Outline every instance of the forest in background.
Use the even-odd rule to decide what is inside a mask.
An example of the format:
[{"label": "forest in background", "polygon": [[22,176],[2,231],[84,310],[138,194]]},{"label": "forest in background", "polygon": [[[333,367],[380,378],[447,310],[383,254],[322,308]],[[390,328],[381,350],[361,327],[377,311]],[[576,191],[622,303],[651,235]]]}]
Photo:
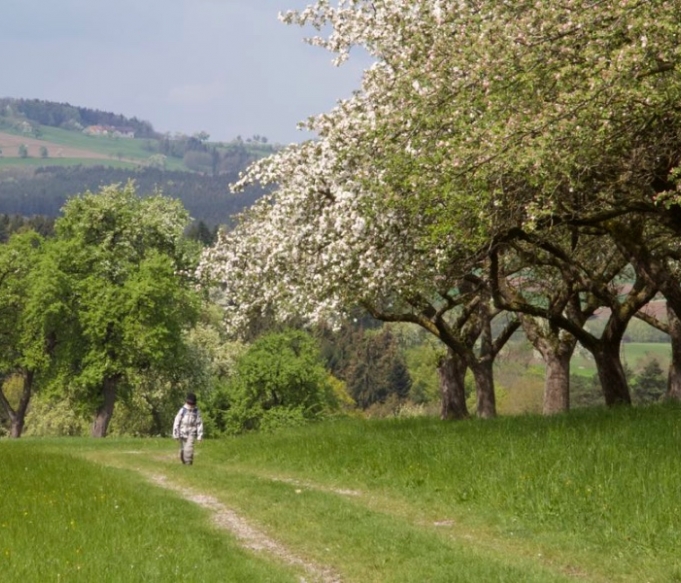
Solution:
[{"label": "forest in background", "polygon": [[144,167],[133,170],[103,166],[50,166],[29,171],[14,169],[0,173],[0,213],[24,216],[44,215],[48,217],[56,217],[68,197],[87,191],[96,191],[104,185],[127,182],[130,178],[134,180],[141,196],[149,195],[160,189],[166,196],[180,199],[195,221],[202,221],[212,229],[219,225],[228,225],[231,217],[253,203],[264,191],[253,187],[242,193],[232,195],[228,186],[237,179],[237,173],[227,173],[214,176],[188,172],[161,170],[154,168]]}]

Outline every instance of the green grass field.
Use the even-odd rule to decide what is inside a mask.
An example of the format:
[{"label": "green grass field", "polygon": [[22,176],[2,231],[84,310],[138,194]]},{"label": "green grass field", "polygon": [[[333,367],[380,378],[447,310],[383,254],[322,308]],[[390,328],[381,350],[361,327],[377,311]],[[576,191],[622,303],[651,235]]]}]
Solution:
[{"label": "green grass field", "polygon": [[[622,343],[622,358],[632,370],[636,370],[640,361],[656,357],[664,371],[667,369],[671,356],[671,349],[669,344],[663,343]],[[583,376],[593,376],[596,372],[596,367],[592,358],[583,353],[578,354],[576,353],[572,359],[571,368],[572,373]]]},{"label": "green grass field", "polygon": [[[337,577],[305,575],[307,581],[382,582],[608,582],[681,582],[681,488],[680,483],[681,407],[670,405],[652,407],[611,410],[583,410],[557,417],[521,416],[450,424],[427,418],[377,421],[345,420],[277,433],[207,441],[199,446],[195,466],[182,466],[177,460],[175,443],[169,440],[101,440],[79,439],[2,441],[3,495],[0,504],[0,568],[4,581],[172,581],[179,577],[193,581],[299,581],[301,569],[267,553],[243,550],[234,535],[210,522],[210,511],[187,501],[177,490],[183,488],[212,496],[305,563],[322,566]],[[155,487],[152,477],[162,476],[175,490]]]}]

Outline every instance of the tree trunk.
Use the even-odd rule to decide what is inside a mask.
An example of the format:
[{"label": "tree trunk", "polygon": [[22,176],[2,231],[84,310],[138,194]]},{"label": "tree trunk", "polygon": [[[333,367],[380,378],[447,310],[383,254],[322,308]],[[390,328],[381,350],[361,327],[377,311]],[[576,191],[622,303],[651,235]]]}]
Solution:
[{"label": "tree trunk", "polygon": [[448,349],[446,356],[441,359],[438,365],[438,373],[441,396],[441,420],[465,419],[469,417],[469,413],[467,409],[465,391],[465,376],[467,368],[465,360],[450,349]]},{"label": "tree trunk", "polygon": [[666,398],[672,400],[681,401],[681,321],[668,303],[667,310],[670,340],[671,340],[671,358],[668,375],[668,382]]},{"label": "tree trunk", "polygon": [[570,365],[572,350],[566,353],[559,350],[554,351],[547,351],[543,356],[546,367],[545,382],[542,411],[544,415],[550,415],[559,413],[568,412],[570,407]]},{"label": "tree trunk", "polygon": [[527,337],[535,349],[540,352],[546,367],[542,411],[544,415],[568,412],[570,404],[570,361],[576,345],[576,338],[563,332],[557,327],[550,327],[546,330],[541,328],[531,316],[521,315],[521,323]]},{"label": "tree trunk", "polygon": [[91,436],[97,438],[101,438],[106,437],[109,423],[113,414],[116,397],[118,378],[114,377],[108,377],[104,379],[102,390],[103,403],[97,410],[93,424]]},{"label": "tree trunk", "polygon": [[631,398],[629,389],[619,353],[620,343],[607,343],[596,350],[592,352],[596,363],[599,378],[606,405],[610,407],[620,405],[631,405]]},{"label": "tree trunk", "polygon": [[23,387],[18,406],[16,410],[11,407],[4,394],[0,390],[0,402],[5,410],[10,420],[10,438],[20,438],[24,429],[25,418],[32,393],[34,375],[33,371],[24,370],[22,373],[23,379]]},{"label": "tree trunk", "polygon": [[469,364],[473,373],[476,387],[477,416],[484,419],[492,418],[496,417],[496,408],[493,373],[493,362],[491,359]]}]

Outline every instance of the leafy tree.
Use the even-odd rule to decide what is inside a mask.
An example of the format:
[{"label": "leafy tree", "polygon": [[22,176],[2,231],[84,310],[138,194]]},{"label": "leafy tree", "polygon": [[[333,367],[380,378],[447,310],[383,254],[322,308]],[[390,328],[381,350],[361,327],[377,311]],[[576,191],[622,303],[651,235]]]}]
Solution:
[{"label": "leafy tree", "polygon": [[[239,184],[276,185],[277,191],[247,214],[233,235],[225,234],[205,257],[205,271],[228,287],[232,303],[226,307],[235,326],[272,304],[282,319],[301,313],[310,321],[334,317],[360,305],[378,319],[418,323],[438,338],[473,370],[478,390],[478,415],[494,415],[492,360],[513,329],[511,324],[492,342],[490,285],[480,274],[488,269],[488,254],[501,242],[538,233],[543,242],[550,241],[555,228],[567,225],[577,232],[608,233],[627,259],[643,257],[623,241],[641,215],[651,214],[679,227],[676,186],[678,175],[681,83],[676,73],[681,6],[657,2],[636,3],[607,1],[584,8],[550,2],[499,2],[463,3],[452,0],[319,2],[283,17],[285,21],[330,31],[311,41],[337,53],[341,63],[356,44],[366,48],[377,62],[364,76],[361,89],[330,112],[310,119],[307,126],[319,139],[292,146],[253,166]],[[617,351],[627,323],[671,273],[666,269],[657,280],[639,267],[633,291],[620,302],[604,282],[580,281],[614,311],[603,336],[596,337],[559,312],[533,314],[574,335],[596,355],[607,404],[629,403],[630,396]],[[466,321],[480,339],[477,353],[464,330]],[[478,279],[475,293],[460,292],[466,279]],[[569,247],[564,267],[576,266]]]},{"label": "leafy tree", "polygon": [[161,170],[165,170],[166,166],[166,157],[162,154],[152,154],[147,160],[147,165],[151,168]]},{"label": "leafy tree", "polygon": [[287,419],[291,422],[316,419],[333,410],[339,409],[341,404],[337,402],[328,374],[322,365],[318,346],[310,335],[302,331],[290,330],[285,332],[268,334],[255,341],[237,361],[233,377],[230,381],[227,389],[229,402],[226,414],[227,431],[238,432],[258,429],[274,416],[282,423]]},{"label": "leafy tree", "polygon": [[[627,259],[611,241],[601,236],[596,237],[558,227],[551,230],[551,241],[536,233],[524,233],[505,245],[499,245],[492,253],[493,273],[491,279],[496,284],[496,303],[507,309],[520,312],[526,334],[535,347],[542,355],[547,366],[547,382],[545,388],[544,413],[567,411],[569,403],[569,362],[577,340],[594,356],[607,405],[630,403],[629,389],[620,358],[620,345],[629,321],[656,293],[656,286],[643,275],[635,276],[627,265]],[[591,332],[585,324],[600,307],[607,307],[608,315],[601,330]],[[631,280],[633,285],[623,286]],[[507,264],[499,267],[502,260]]]},{"label": "leafy tree", "polygon": [[7,243],[0,245],[0,377],[3,381],[11,379],[21,383],[20,391],[15,391],[15,399],[8,398],[4,391],[4,386],[0,386],[0,406],[10,423],[10,436],[17,438],[21,436],[29,403],[39,379],[49,361],[49,334],[45,323],[48,317],[44,306],[40,288],[35,285],[35,273],[41,270],[40,254],[42,247],[42,238],[33,231],[20,234],[14,234]]},{"label": "leafy tree", "polygon": [[159,195],[143,199],[138,197],[133,184],[106,186],[96,194],[89,192],[68,201],[55,225],[56,235],[50,247],[51,259],[64,286],[51,297],[51,306],[68,306],[56,343],[71,357],[64,358],[61,374],[65,385],[71,387],[71,397],[94,411],[93,437],[105,437],[117,398],[133,393],[135,376],[145,370],[164,372],[173,370],[177,362],[183,362],[185,350],[183,331],[195,321],[198,306],[197,295],[187,274],[192,268],[194,249],[182,236],[189,219],[187,213],[179,202]]},{"label": "leafy tree", "polygon": [[673,400],[681,401],[681,319],[677,316],[675,311],[670,302],[666,302],[666,318],[662,317],[657,317],[646,310],[639,311],[636,315],[637,318],[669,336],[671,348],[671,359],[669,367],[666,398]]},{"label": "leafy tree", "polygon": [[23,435],[30,436],[48,437],[79,436],[87,434],[89,422],[79,413],[81,413],[70,401],[56,394],[41,391],[31,401],[31,405],[26,418],[26,429]]},{"label": "leafy tree", "polygon": [[28,156],[28,149],[26,145],[25,144],[21,144],[18,148],[18,156],[21,158],[27,158]]}]

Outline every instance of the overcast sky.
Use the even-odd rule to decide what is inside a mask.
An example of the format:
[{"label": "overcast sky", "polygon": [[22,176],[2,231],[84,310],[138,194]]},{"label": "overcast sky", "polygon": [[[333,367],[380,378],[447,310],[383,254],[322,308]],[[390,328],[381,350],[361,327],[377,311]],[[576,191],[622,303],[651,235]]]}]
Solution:
[{"label": "overcast sky", "polygon": [[156,131],[192,133],[206,130],[213,140],[230,140],[240,134],[244,139],[256,134],[268,137],[271,142],[288,143],[310,137],[296,129],[297,122],[332,108],[338,99],[347,97],[359,86],[362,70],[370,64],[365,56],[356,57],[338,68],[332,65],[333,54],[302,42],[308,31],[278,22],[278,11],[305,7],[311,0],[1,0],[0,17],[0,97],[39,98],[122,114],[151,122]]}]

